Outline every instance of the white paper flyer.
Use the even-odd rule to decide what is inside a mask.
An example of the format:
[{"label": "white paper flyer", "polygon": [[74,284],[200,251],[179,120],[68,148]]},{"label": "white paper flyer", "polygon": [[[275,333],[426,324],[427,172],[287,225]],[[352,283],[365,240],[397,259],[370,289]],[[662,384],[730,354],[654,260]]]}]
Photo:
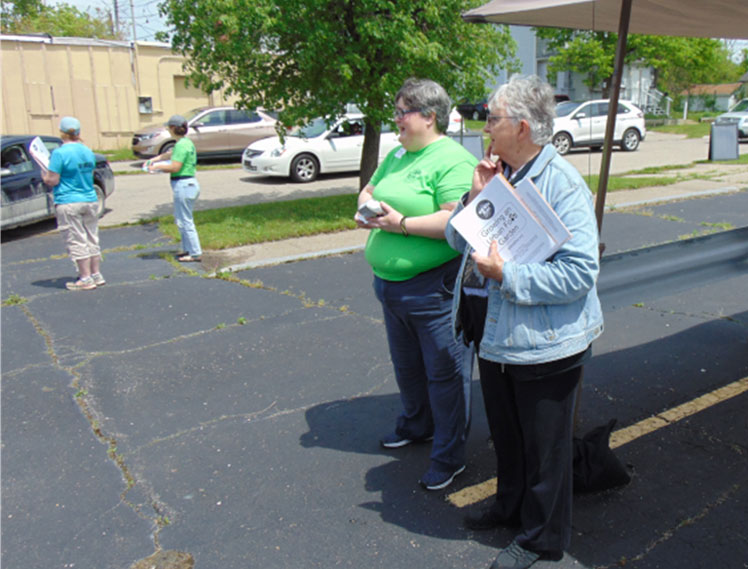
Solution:
[{"label": "white paper flyer", "polygon": [[497,174],[471,203],[451,220],[452,225],[478,253],[487,256],[491,242],[497,241],[499,253],[504,260],[525,263],[541,262],[552,256],[571,235],[555,212],[541,195],[531,180],[525,178],[515,189],[502,174]]},{"label": "white paper flyer", "polygon": [[48,149],[44,144],[40,137],[36,136],[29,144],[29,150],[32,156],[43,168],[48,169],[50,156],[50,153]]}]

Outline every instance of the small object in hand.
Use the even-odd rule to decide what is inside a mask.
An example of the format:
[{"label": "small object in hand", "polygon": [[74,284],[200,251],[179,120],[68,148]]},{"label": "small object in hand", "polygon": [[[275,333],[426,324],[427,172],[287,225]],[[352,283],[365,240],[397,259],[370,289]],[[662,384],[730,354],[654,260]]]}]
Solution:
[{"label": "small object in hand", "polygon": [[371,199],[359,206],[358,211],[359,215],[366,220],[370,218],[379,216],[384,214],[384,211],[381,207],[380,202],[376,200]]}]

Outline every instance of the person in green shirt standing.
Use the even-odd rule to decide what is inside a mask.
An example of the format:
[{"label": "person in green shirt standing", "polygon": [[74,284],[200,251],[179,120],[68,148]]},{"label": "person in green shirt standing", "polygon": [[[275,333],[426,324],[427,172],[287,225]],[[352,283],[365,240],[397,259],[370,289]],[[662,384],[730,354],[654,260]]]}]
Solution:
[{"label": "person in green shirt standing", "polygon": [[[170,181],[173,192],[175,222],[180,232],[182,251],[177,256],[177,260],[181,262],[197,262],[201,261],[202,250],[193,217],[193,209],[200,192],[200,188],[195,176],[197,159],[194,143],[186,135],[189,127],[185,118],[180,115],[173,115],[166,124],[171,134],[177,141],[173,148],[149,161],[147,169],[151,172],[162,171],[171,173]],[[158,165],[158,161],[169,161]]]},{"label": "person in green shirt standing", "polygon": [[413,443],[433,440],[429,468],[418,482],[427,490],[439,490],[448,486],[465,468],[465,445],[470,417],[469,412],[472,350],[455,340],[450,328],[452,298],[460,262],[458,253],[445,241],[445,226],[460,197],[470,189],[473,169],[479,161],[459,144],[445,136],[452,102],[443,87],[430,80],[408,79],[395,97],[395,118],[401,144],[390,152],[358,196],[359,207],[371,199],[379,201],[384,214],[367,220],[356,217],[359,227],[371,229],[364,255],[374,271],[374,291],[382,306],[390,351],[403,407],[394,431],[379,442],[384,448],[398,448]]}]

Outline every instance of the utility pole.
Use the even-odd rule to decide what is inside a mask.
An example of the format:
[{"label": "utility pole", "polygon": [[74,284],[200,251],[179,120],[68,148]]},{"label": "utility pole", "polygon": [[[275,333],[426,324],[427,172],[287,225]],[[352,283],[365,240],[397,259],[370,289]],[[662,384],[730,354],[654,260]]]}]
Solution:
[{"label": "utility pole", "polygon": [[118,38],[119,37],[120,27],[118,7],[118,0],[113,0],[114,18],[114,34],[116,34]]},{"label": "utility pole", "polygon": [[135,12],[134,9],[134,1],[130,0],[130,4],[132,23],[133,42],[137,41],[136,30]]}]

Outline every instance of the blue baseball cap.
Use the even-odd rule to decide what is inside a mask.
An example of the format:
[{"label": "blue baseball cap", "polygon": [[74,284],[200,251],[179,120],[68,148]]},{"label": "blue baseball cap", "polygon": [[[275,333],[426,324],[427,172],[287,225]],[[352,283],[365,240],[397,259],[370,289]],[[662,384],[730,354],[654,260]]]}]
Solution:
[{"label": "blue baseball cap", "polygon": [[176,114],[171,116],[165,126],[187,126],[187,119],[181,115]]},{"label": "blue baseball cap", "polygon": [[79,120],[73,117],[67,116],[61,119],[59,128],[61,132],[72,135],[80,135],[80,124]]}]

